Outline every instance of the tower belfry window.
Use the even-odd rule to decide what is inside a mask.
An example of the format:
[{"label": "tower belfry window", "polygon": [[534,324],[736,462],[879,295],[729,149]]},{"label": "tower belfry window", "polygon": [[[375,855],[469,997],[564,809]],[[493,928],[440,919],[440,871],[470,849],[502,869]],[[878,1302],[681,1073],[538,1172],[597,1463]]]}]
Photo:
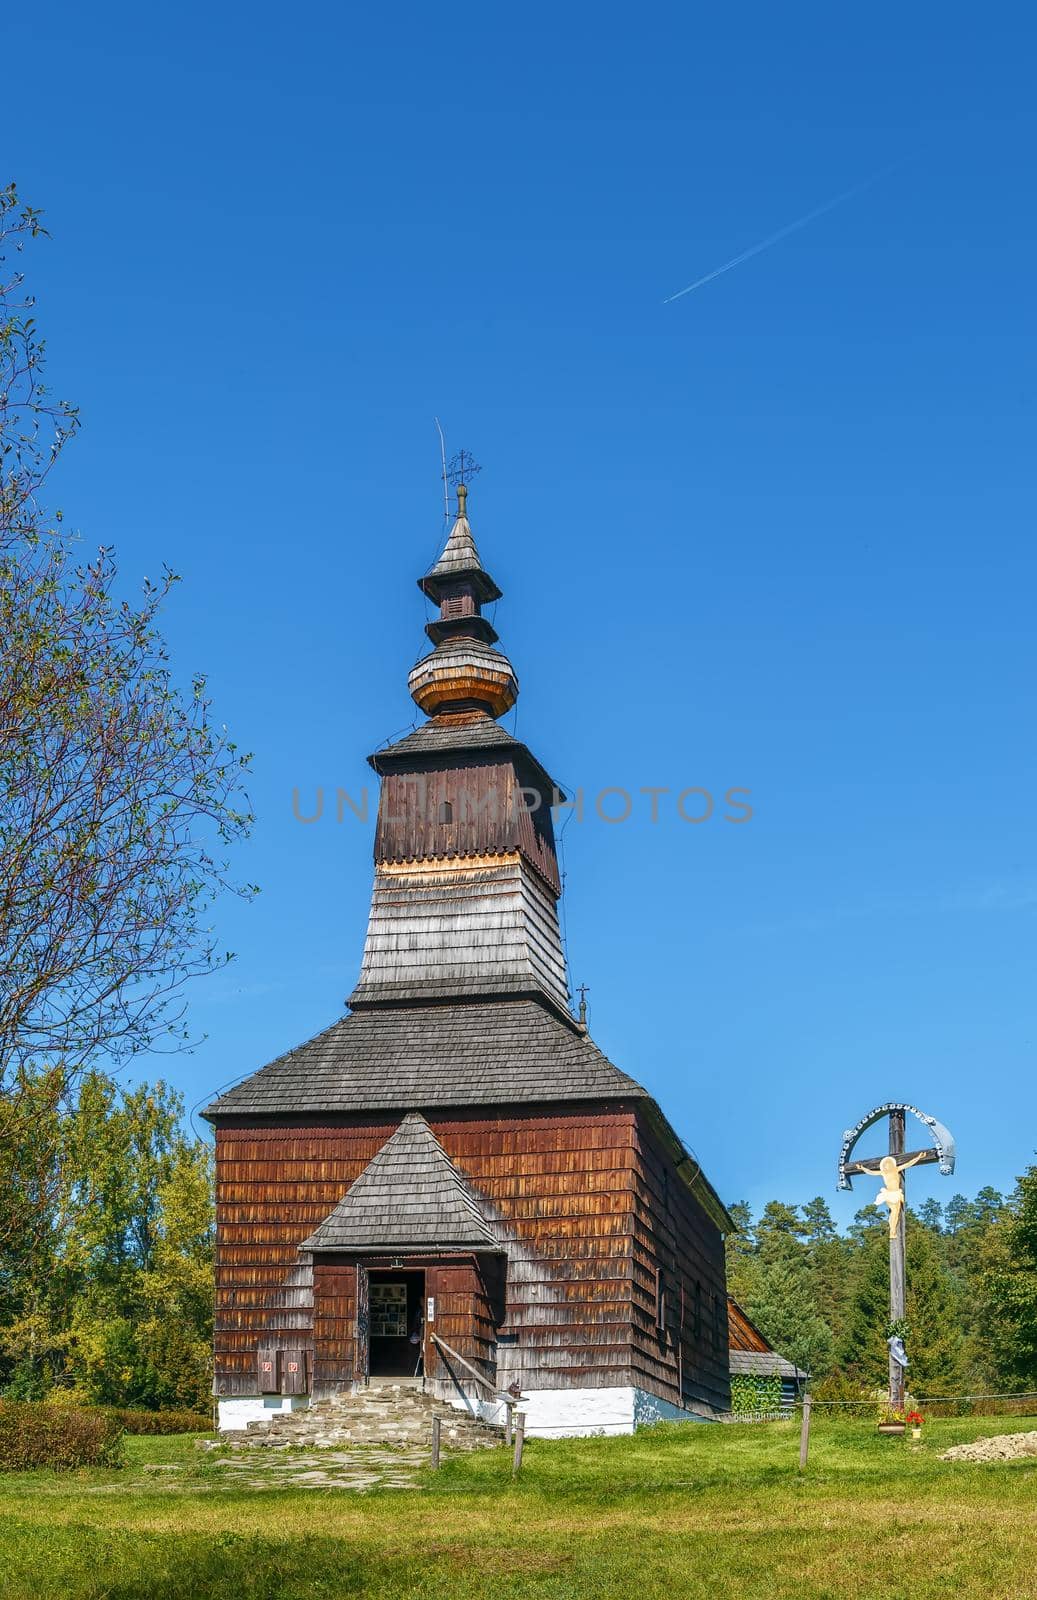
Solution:
[{"label": "tower belfry window", "polygon": [[439,822],[443,824],[453,823],[453,807],[451,802],[447,801],[443,801],[440,805],[439,810]]}]

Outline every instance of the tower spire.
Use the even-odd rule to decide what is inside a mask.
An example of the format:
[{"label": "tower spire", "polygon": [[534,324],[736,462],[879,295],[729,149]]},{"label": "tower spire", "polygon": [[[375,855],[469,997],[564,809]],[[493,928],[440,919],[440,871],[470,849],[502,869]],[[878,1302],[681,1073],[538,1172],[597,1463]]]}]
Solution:
[{"label": "tower spire", "polygon": [[414,666],[407,684],[416,703],[429,716],[458,713],[487,714],[498,719],[515,703],[519,692],[517,680],[508,658],[494,648],[499,635],[482,612],[482,606],[501,597],[501,590],[483,566],[467,516],[468,483],[465,476],[477,468],[462,451],[456,484],[457,514],[440,558],[417,582],[423,593],[439,607],[439,615],[425,627],[435,649]]}]

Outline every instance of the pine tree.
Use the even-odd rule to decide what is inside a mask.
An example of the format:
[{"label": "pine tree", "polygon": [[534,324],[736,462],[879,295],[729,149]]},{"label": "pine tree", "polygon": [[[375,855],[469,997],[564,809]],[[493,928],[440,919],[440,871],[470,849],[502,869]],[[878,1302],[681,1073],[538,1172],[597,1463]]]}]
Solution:
[{"label": "pine tree", "polygon": [[999,1211],[984,1240],[980,1275],[982,1306],[993,1363],[1001,1381],[1014,1390],[1037,1387],[1037,1166],[1030,1166],[1020,1179],[1017,1190],[1006,1208]]},{"label": "pine tree", "polygon": [[916,1394],[953,1394],[962,1392],[967,1384],[966,1346],[960,1289],[941,1258],[940,1237],[924,1227],[909,1211],[906,1223],[906,1268],[907,1284],[906,1311],[908,1330],[906,1342],[910,1365],[908,1376],[909,1387]]}]

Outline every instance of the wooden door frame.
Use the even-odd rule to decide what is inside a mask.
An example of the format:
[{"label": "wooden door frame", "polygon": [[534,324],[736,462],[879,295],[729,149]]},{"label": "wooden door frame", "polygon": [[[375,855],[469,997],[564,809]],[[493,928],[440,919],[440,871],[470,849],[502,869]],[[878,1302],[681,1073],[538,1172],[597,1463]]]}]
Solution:
[{"label": "wooden door frame", "polygon": [[367,1387],[370,1380],[370,1310],[369,1269],[367,1263],[359,1258],[356,1262],[356,1310],[354,1356],[354,1382]]}]

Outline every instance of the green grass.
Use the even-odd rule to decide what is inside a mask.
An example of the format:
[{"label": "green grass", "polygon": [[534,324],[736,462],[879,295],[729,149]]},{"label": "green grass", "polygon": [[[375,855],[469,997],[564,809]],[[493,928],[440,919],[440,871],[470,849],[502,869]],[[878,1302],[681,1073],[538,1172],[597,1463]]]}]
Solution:
[{"label": "green grass", "polygon": [[[300,1600],[304,1597],[370,1596],[385,1600],[677,1600],[701,1596],[716,1600],[903,1600],[1037,1597],[1037,1458],[1001,1466],[941,1464],[937,1453],[956,1442],[1035,1426],[1024,1418],[930,1422],[921,1445],[878,1436],[870,1423],[822,1420],[815,1426],[808,1474],[798,1477],[798,1425],[657,1427],[630,1438],[528,1443],[522,1477],[513,1485],[505,1452],[477,1452],[425,1477],[424,1492],[224,1489],[220,1472],[185,1438],[131,1438],[125,1470],[7,1475],[1,1478],[0,1595],[9,1600],[145,1600],[217,1596],[235,1600]],[[146,1470],[179,1465],[179,1474]]]}]

